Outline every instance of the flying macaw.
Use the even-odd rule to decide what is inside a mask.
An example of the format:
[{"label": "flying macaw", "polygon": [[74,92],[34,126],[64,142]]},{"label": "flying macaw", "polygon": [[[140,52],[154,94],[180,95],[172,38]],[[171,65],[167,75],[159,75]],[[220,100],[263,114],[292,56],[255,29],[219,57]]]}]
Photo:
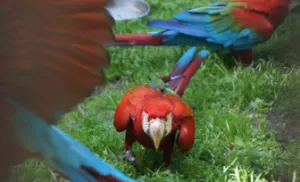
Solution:
[{"label": "flying macaw", "polygon": [[182,11],[175,15],[174,19],[168,20],[153,20],[147,23],[149,27],[163,29],[162,31],[139,34],[116,34],[116,43],[106,44],[109,46],[143,46],[147,45],[156,46],[180,46],[184,45],[197,46],[205,46],[213,50],[227,50],[238,59],[242,60],[243,64],[252,64],[252,50],[253,46],[266,41],[272,36],[278,26],[283,22],[289,11],[289,7],[295,8],[294,0],[222,0],[207,6]]},{"label": "flying macaw", "polygon": [[102,72],[105,66],[109,64],[109,58],[107,52],[103,49],[103,44],[114,40],[112,29],[114,21],[104,8],[108,0],[26,0],[22,1],[14,0],[3,0],[0,4],[1,47],[0,54],[0,105],[1,132],[0,140],[1,148],[0,163],[1,181],[8,178],[9,170],[12,166],[22,163],[26,159],[32,157],[39,157],[50,167],[69,179],[76,182],[115,181],[133,182],[135,181],[96,156],[84,146],[54,126],[59,115],[81,101],[90,94],[95,85],[104,85],[105,79]]},{"label": "flying macaw", "polygon": [[[139,142],[143,147],[163,151],[163,155],[164,165],[167,167],[170,163],[175,139],[176,139],[179,149],[184,153],[188,152],[193,146],[195,135],[195,124],[193,112],[189,105],[182,100],[178,93],[183,93],[184,88],[186,88],[191,77],[200,65],[200,64],[208,55],[208,51],[204,50],[195,55],[196,48],[192,48],[178,61],[170,75],[163,77],[163,81],[166,82],[170,81],[170,85],[166,84],[164,88],[160,88],[154,84],[145,84],[137,85],[127,91],[117,107],[114,118],[114,125],[117,131],[120,132],[126,131],[124,150],[124,158],[131,162],[136,162],[135,154],[132,150],[132,146],[135,141]],[[178,137],[175,135],[179,131]]]}]

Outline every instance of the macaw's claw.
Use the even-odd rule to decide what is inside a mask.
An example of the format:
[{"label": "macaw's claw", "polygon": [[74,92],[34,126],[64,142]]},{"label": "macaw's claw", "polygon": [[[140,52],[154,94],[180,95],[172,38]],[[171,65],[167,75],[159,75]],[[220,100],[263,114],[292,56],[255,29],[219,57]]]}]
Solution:
[{"label": "macaw's claw", "polygon": [[124,151],[123,156],[123,160],[126,160],[130,162],[131,163],[136,163],[136,159],[135,155],[132,150],[126,150],[128,151]]}]

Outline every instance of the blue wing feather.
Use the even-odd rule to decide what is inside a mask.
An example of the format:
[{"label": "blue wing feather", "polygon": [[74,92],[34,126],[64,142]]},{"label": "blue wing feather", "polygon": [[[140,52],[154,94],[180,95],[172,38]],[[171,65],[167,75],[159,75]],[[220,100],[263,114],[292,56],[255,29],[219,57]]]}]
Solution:
[{"label": "blue wing feather", "polygon": [[247,49],[252,48],[254,44],[261,42],[257,33],[247,28],[248,27],[243,28],[239,31],[234,31],[232,28],[239,22],[233,21],[228,21],[228,19],[232,18],[230,8],[223,3],[215,3],[207,6],[183,11],[177,13],[173,19],[164,21],[165,20],[154,20],[149,22],[148,25],[150,27],[162,29],[165,31],[157,34],[169,35],[164,41],[165,45],[179,45],[202,46],[206,46],[212,49],[216,49],[225,48],[231,47],[238,50]]},{"label": "blue wing feather", "polygon": [[[199,13],[192,13],[191,10],[184,10],[186,11],[182,11],[176,14],[174,18],[175,20],[187,23],[198,24],[202,24],[209,23],[213,20],[211,20],[211,15],[207,14],[201,14],[201,16],[199,16]],[[217,17],[219,18],[215,20],[221,19],[221,17]]]},{"label": "blue wing feather", "polygon": [[23,146],[34,152],[42,153],[45,164],[54,169],[63,173],[73,181],[83,182],[96,181],[93,176],[88,173],[81,168],[82,166],[91,167],[101,175],[104,176],[111,175],[125,182],[135,182],[135,180],[131,179],[121,172],[95,155],[83,145],[56,127],[49,125],[40,118],[24,108],[19,104],[8,98],[7,102],[16,108],[16,112],[11,119],[13,121],[15,132],[20,141]]},{"label": "blue wing feather", "polygon": [[170,21],[158,20],[154,20],[148,23],[148,26],[156,28],[171,29],[169,30],[177,31],[177,32],[189,35],[202,38],[202,37],[206,37],[208,36],[207,32],[201,29],[196,25],[190,24],[183,24],[177,21]]}]

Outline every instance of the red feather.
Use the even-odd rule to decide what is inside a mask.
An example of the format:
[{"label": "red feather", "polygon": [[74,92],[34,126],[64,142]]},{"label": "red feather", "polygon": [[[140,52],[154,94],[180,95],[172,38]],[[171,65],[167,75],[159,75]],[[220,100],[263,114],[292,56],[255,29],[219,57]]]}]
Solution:
[{"label": "red feather", "polygon": [[157,35],[146,34],[117,34],[115,37],[117,42],[113,43],[114,46],[119,45],[156,45],[163,45],[163,39],[167,36]]},{"label": "red feather", "polygon": [[256,31],[263,34],[268,39],[274,32],[277,26],[279,26],[284,20],[288,14],[288,9],[290,0],[263,0],[265,1],[257,0],[233,0],[233,2],[243,3],[247,4],[245,8],[235,8],[231,11],[233,16],[241,25],[252,28]]},{"label": "red feather", "polygon": [[1,146],[5,148],[5,152],[1,156],[2,165],[0,171],[7,174],[7,167],[21,162],[29,153],[20,152],[19,147],[11,140],[13,135],[10,129],[9,118],[15,111],[4,103],[2,99],[8,96],[24,106],[35,114],[41,117],[52,124],[56,122],[54,117],[55,111],[66,111],[89,95],[95,86],[105,84],[105,79],[103,73],[104,67],[109,64],[109,57],[102,45],[108,42],[112,42],[114,38],[112,28],[114,22],[103,7],[107,4],[107,0],[26,0],[22,1],[12,0],[3,0],[0,4],[0,23],[1,43],[2,45],[0,55],[0,98],[1,134],[0,138]]},{"label": "red feather", "polygon": [[193,113],[190,107],[182,101],[178,95],[170,94],[164,94],[158,90],[147,85],[138,85],[127,91],[117,108],[115,114],[114,125],[118,132],[126,131],[125,146],[124,145],[125,150],[130,150],[134,142],[137,141],[146,148],[154,149],[154,145],[152,140],[144,131],[142,127],[142,113],[144,112],[149,113],[149,118],[165,118],[171,111],[173,116],[172,131],[166,136],[165,136],[160,145],[159,150],[164,151],[164,161],[167,166],[170,162],[173,149],[176,131],[180,131],[179,137],[177,138],[180,150],[183,152],[190,150],[193,145],[195,136],[195,126]]},{"label": "red feather", "polygon": [[264,38],[268,38],[273,34],[274,30],[273,26],[269,20],[263,15],[249,10],[248,9],[236,8],[232,10],[232,14],[235,18],[242,26],[252,28],[257,32],[264,35]]}]

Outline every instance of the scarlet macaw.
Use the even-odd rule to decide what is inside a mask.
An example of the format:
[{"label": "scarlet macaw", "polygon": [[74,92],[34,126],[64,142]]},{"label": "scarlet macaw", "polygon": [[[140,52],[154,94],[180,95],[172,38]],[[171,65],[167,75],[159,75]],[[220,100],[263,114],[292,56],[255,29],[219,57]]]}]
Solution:
[{"label": "scarlet macaw", "polygon": [[204,50],[194,56],[196,49],[192,48],[185,53],[175,66],[173,70],[169,75],[162,78],[164,82],[169,82],[172,84],[166,86],[166,88],[161,90],[152,84],[145,84],[137,85],[127,91],[123,97],[116,110],[114,120],[114,125],[117,131],[120,132],[126,131],[124,158],[132,162],[136,161],[135,156],[132,150],[132,144],[136,141],[145,147],[163,151],[163,157],[165,166],[170,165],[176,133],[179,131],[179,135],[176,139],[180,150],[185,153],[191,149],[193,145],[195,136],[195,120],[191,107],[182,100],[178,94],[182,95],[191,77],[200,65],[200,64],[208,55],[208,51]]}]

